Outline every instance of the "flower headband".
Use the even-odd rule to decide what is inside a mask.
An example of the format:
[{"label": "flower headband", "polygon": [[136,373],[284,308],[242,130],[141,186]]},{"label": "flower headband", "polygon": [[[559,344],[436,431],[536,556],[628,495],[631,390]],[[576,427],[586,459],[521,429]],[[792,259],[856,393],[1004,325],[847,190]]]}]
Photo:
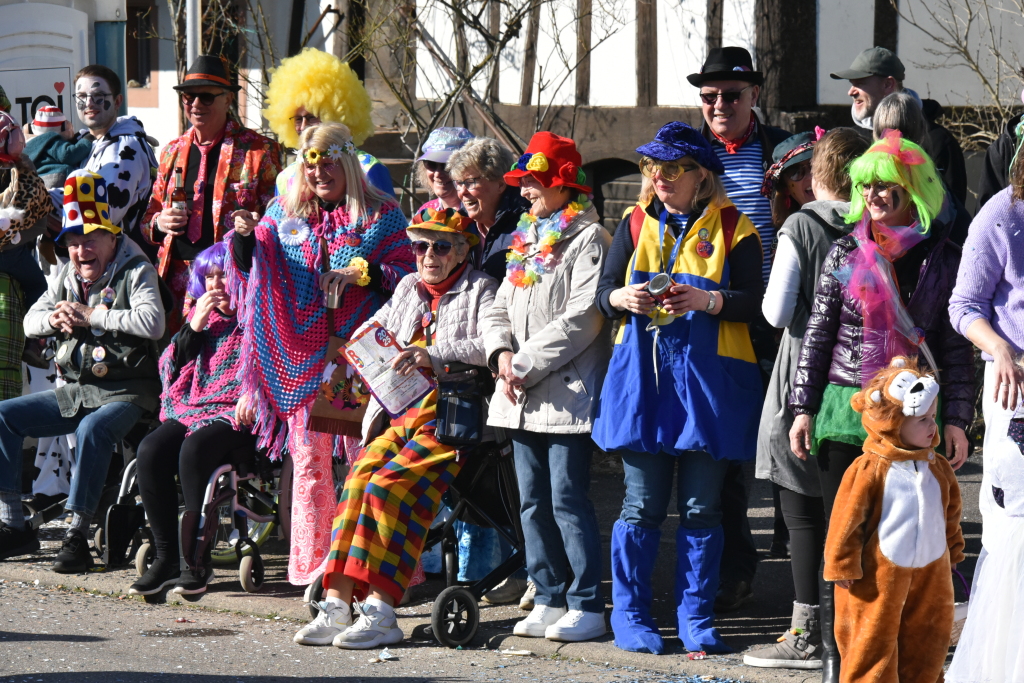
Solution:
[{"label": "flower headband", "polygon": [[827,131],[816,125],[814,132],[816,134],[814,139],[796,147],[788,152],[777,162],[770,167],[766,173],[760,192],[763,197],[770,197],[774,189],[775,184],[781,177],[782,172],[787,163],[796,156],[814,147],[814,146]]},{"label": "flower headband", "polygon": [[304,161],[309,165],[316,165],[322,162],[325,157],[334,162],[340,161],[343,155],[346,154],[354,156],[356,153],[356,148],[351,140],[341,145],[331,144],[325,152],[313,147],[308,148],[302,152]]}]

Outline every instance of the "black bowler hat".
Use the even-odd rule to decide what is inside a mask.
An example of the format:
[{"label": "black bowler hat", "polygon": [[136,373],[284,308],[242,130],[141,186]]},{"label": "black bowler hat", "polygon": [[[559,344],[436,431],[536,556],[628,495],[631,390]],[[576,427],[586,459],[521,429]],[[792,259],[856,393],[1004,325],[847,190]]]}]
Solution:
[{"label": "black bowler hat", "polygon": [[699,73],[687,76],[687,80],[694,86],[699,87],[709,81],[734,80],[748,82],[759,86],[763,84],[763,76],[761,72],[754,70],[750,53],[742,47],[725,47],[721,48],[713,48],[709,53]]},{"label": "black bowler hat", "polygon": [[212,55],[199,55],[188,70],[182,83],[172,87],[179,91],[195,87],[210,86],[220,87],[237,93],[242,87],[232,80],[224,63],[220,58]]}]

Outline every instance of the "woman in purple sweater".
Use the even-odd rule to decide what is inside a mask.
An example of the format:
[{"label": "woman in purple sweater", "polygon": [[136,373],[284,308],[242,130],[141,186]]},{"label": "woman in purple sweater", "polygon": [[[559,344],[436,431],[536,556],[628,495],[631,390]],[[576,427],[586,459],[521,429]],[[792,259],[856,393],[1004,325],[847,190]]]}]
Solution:
[{"label": "woman in purple sweater", "polygon": [[[1018,626],[1024,618],[1024,602],[1019,597],[1019,583],[1024,580],[1024,425],[1020,404],[1024,391],[1024,371],[1017,360],[1024,349],[1024,235],[1024,163],[1017,162],[1011,170],[1011,185],[988,201],[971,224],[958,274],[948,309],[953,326],[979,348],[986,363],[984,379],[983,412],[985,421],[984,468],[979,504],[983,519],[981,552],[977,564],[968,620],[946,679],[953,683],[984,680],[1020,680],[1019,658],[1016,671],[1005,667],[1024,646],[1024,631]],[[992,633],[1009,634],[1001,638],[990,638]]]}]

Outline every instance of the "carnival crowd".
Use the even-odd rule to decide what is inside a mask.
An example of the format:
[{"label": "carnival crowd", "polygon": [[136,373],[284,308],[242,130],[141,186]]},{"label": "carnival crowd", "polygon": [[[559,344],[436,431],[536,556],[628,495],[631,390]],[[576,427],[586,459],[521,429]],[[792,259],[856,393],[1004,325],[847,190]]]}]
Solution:
[{"label": "carnival crowd", "polygon": [[[763,122],[756,106],[764,79],[743,47],[714,48],[689,82],[700,91],[702,125],[669,121],[636,148],[643,185],[612,233],[602,226],[575,141],[538,131],[519,158],[497,140],[456,127],[437,127],[422,144],[414,173],[432,198],[407,219],[384,164],[358,148],[373,132],[370,97],[347,63],[309,48],[273,70],[263,113],[276,141],[244,127],[233,113],[238,83],[219,58],[199,56],[176,89],[189,129],[156,153],[140,120],[116,114],[125,99],[119,77],[104,66],[87,66],[75,78],[74,104],[85,129],[75,133],[58,108],[42,106],[24,128],[0,112],[0,333],[0,561],[35,552],[41,545],[22,507],[23,439],[74,436],[65,509],[73,515],[53,571],[83,573],[93,565],[88,542],[115,447],[143,422],[134,466],[155,555],[128,593],[200,595],[213,579],[210,538],[203,530],[207,483],[223,467],[256,469],[257,457],[281,468],[280,516],[289,541],[288,580],[297,586],[323,582],[315,618],[293,636],[296,643],[365,650],[403,640],[394,609],[425,576],[425,541],[461,471],[487,443],[511,442],[526,565],[484,596],[491,603],[518,602],[529,614],[513,626],[516,636],[586,641],[606,634],[605,599],[617,648],[658,655],[667,647],[651,614],[654,565],[674,546],[677,633],[686,651],[729,653],[714,618],[749,601],[757,556],[749,526],[743,463],[756,460],[756,477],[770,481],[777,509],[771,554],[791,559],[794,598],[791,625],[776,642],[744,653],[748,666],[822,670],[822,681],[941,681],[955,616],[953,576],[965,556],[956,470],[968,460],[979,386],[975,348],[984,362],[981,415],[984,421],[983,539],[965,624],[947,681],[1021,681],[1024,640],[1024,382],[1024,247],[1024,162],[1018,158],[1021,130],[1014,122],[988,151],[976,217],[965,209],[968,176],[957,140],[936,121],[942,108],[904,86],[904,66],[892,51],[871,47],[831,78],[850,81],[851,125],[792,134]],[[394,384],[427,378],[426,387],[394,409],[338,350],[368,333],[390,338]],[[626,493],[606,558],[589,489],[594,447],[621,458]],[[459,581],[478,580],[513,552],[497,530],[459,521]],[[23,395],[21,361],[44,368],[57,367],[56,383]],[[458,409],[484,416],[461,424],[449,401],[469,369],[478,396]],[[661,534],[674,493],[679,522],[664,545]],[[601,594],[602,565],[611,560],[611,596]],[[347,470],[338,494],[332,474],[338,461]]]}]

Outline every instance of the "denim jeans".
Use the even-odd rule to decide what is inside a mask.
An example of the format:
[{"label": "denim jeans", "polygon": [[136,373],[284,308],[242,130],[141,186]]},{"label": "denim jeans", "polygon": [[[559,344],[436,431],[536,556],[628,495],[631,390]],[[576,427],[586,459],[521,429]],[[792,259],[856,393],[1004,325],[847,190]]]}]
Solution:
[{"label": "denim jeans", "polygon": [[0,490],[21,493],[22,455],[24,437],[54,437],[74,432],[76,436],[76,466],[73,472],[66,509],[86,516],[95,513],[106,477],[111,457],[116,443],[124,437],[142,416],[143,412],[140,407],[128,402],[112,402],[95,409],[80,408],[74,417],[66,418],[61,415],[55,392],[49,391],[15,398],[0,402]]},{"label": "denim jeans", "polygon": [[521,518],[526,547],[528,573],[537,588],[535,604],[599,613],[604,612],[604,602],[598,594],[601,575],[601,547],[596,513],[588,495],[590,480],[590,465],[594,446],[589,434],[548,434],[509,429],[514,448],[514,457],[521,498]]},{"label": "denim jeans", "polygon": [[[657,530],[666,519],[674,480],[677,484],[680,526],[687,529],[710,529],[720,526],[722,519],[721,492],[730,464],[730,460],[714,460],[707,452],[689,451],[677,456],[662,452],[657,454],[622,451],[626,492],[620,519],[624,523]],[[672,477],[678,461],[678,471]]]}]

